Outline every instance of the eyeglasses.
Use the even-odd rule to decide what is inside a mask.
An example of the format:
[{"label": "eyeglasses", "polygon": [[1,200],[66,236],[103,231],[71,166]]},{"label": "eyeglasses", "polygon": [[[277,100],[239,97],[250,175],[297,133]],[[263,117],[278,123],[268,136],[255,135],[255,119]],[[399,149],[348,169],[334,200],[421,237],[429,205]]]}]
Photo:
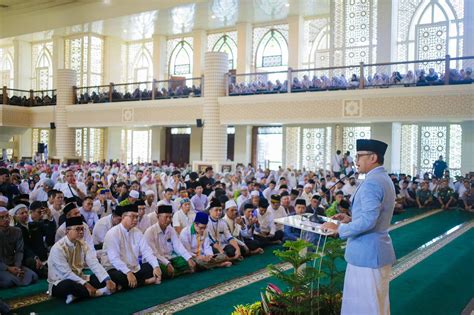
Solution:
[{"label": "eyeglasses", "polygon": [[83,232],[84,231],[84,227],[78,227],[74,228],[67,228],[70,230],[75,230],[77,232]]},{"label": "eyeglasses", "polygon": [[368,152],[370,153],[356,154],[355,158],[357,161],[360,157],[365,156],[371,155],[376,153],[373,152]]},{"label": "eyeglasses", "polygon": [[132,219],[137,219],[140,217],[138,215],[134,214],[128,214],[124,216],[128,216]]}]

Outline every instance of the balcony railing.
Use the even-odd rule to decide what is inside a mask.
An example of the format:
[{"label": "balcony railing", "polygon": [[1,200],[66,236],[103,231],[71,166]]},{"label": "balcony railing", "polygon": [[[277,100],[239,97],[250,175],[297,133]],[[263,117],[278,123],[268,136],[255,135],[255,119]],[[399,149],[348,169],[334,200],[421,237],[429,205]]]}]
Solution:
[{"label": "balcony railing", "polygon": [[287,71],[250,73],[246,74],[227,74],[225,79],[228,84],[227,96],[237,96],[263,94],[290,93],[337,90],[379,88],[421,86],[464,84],[469,84],[473,82],[472,71],[474,67],[474,56],[451,58],[448,54],[445,58],[437,59],[371,64],[364,64],[335,67],[304,69],[295,70],[289,67]]},{"label": "balcony railing", "polygon": [[175,78],[168,80],[158,80],[139,82],[113,84],[97,86],[73,87],[73,104],[79,104],[117,102],[133,101],[154,100],[178,98],[198,97],[202,96],[201,87],[203,83],[203,77],[197,78]]},{"label": "balcony railing", "polygon": [[1,95],[0,96],[0,100],[1,104],[8,105],[23,106],[25,107],[42,106],[56,105],[56,90],[27,90],[7,88],[6,86],[3,86]]}]

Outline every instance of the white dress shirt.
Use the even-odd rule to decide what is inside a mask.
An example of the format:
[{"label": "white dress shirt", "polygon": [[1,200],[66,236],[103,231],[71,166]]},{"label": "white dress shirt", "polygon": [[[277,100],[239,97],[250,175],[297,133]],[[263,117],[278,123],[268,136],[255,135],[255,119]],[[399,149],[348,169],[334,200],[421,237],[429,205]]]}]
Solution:
[{"label": "white dress shirt", "polygon": [[[87,281],[85,279],[86,277],[81,273],[80,275],[76,274],[72,271],[67,259],[68,252],[74,250],[75,244],[70,241],[67,236],[65,236],[54,244],[50,252],[48,260],[48,273],[49,293],[53,285],[56,285],[62,281],[68,279],[84,285]],[[95,251],[92,249],[86,243],[82,242],[82,250],[81,259],[96,276],[101,283],[110,276],[108,274],[96,257]]]},{"label": "white dress shirt", "polygon": [[223,247],[225,247],[233,238],[228,227],[226,223],[223,219],[215,220],[210,217],[209,216],[209,221],[207,227],[207,231],[210,239],[211,245],[218,243]]},{"label": "white dress shirt", "polygon": [[[211,248],[210,241],[206,230],[202,236],[201,236],[195,231],[194,226],[195,225],[191,225],[184,228],[181,232],[179,237],[183,245],[189,253],[193,256],[197,256],[198,252],[198,248],[200,248],[199,253],[200,256],[208,256],[213,255],[212,246]],[[199,236],[199,242],[198,241]]]},{"label": "white dress shirt", "polygon": [[137,223],[137,228],[139,228],[142,233],[146,233],[145,232],[152,224],[150,219],[145,213],[141,219],[139,219],[138,225]]},{"label": "white dress shirt", "polygon": [[179,227],[183,228],[189,226],[193,223],[196,216],[196,212],[190,209],[186,215],[182,209],[181,209],[175,213],[172,220],[173,227]]},{"label": "white dress shirt", "polygon": [[169,264],[169,260],[175,257],[182,256],[187,262],[192,256],[186,249],[181,242],[176,232],[172,226],[169,224],[163,232],[158,222],[148,229],[145,233],[145,238],[148,244],[152,250],[155,256],[162,264],[167,265]]},{"label": "white dress shirt", "polygon": [[[154,268],[158,267],[158,262],[151,249],[148,245],[141,231],[135,227],[128,231],[122,224],[118,224],[110,229],[105,236],[103,248],[106,252],[103,263],[104,267],[108,270],[115,268],[126,275],[129,271],[136,272],[140,271],[139,258],[140,256]],[[127,259],[125,261],[121,259]]]},{"label": "white dress shirt", "polygon": [[257,234],[261,232],[268,233],[271,235],[274,235],[276,231],[276,227],[274,223],[273,214],[273,212],[267,210],[264,215],[260,215],[260,211],[257,211],[257,217],[259,225],[259,227],[255,229],[255,233]]},{"label": "white dress shirt", "polygon": [[94,245],[98,245],[103,243],[106,234],[112,227],[113,226],[112,221],[112,214],[102,217],[95,225],[92,234],[93,241]]},{"label": "white dress shirt", "polygon": [[[73,198],[73,192],[75,196],[79,197],[79,195],[75,189],[67,183],[57,183],[54,187],[54,189],[58,190],[62,192],[63,192],[65,198]],[[86,185],[82,182],[77,181],[79,182],[76,182],[77,187],[80,191],[86,195],[87,195],[87,189]]]}]

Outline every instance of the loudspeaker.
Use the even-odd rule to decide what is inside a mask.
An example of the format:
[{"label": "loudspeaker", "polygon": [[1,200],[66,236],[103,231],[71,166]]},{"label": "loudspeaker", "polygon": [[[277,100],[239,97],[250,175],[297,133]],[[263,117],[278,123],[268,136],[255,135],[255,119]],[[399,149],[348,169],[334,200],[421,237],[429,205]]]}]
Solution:
[{"label": "loudspeaker", "polygon": [[202,119],[196,119],[196,124],[198,128],[202,128],[203,127],[203,123]]},{"label": "loudspeaker", "polygon": [[37,149],[38,153],[43,154],[45,149],[45,144],[43,143],[38,143]]},{"label": "loudspeaker", "polygon": [[54,122],[50,122],[50,129],[56,129],[55,123]]}]

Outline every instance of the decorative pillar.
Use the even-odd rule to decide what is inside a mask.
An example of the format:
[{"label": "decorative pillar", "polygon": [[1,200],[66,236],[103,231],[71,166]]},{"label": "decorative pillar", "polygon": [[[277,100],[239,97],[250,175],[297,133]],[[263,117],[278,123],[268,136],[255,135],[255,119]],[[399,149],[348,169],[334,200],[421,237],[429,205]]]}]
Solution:
[{"label": "decorative pillar", "polygon": [[201,77],[203,70],[202,66],[204,65],[204,56],[207,50],[207,36],[206,31],[202,30],[194,30],[193,33],[193,77]]},{"label": "decorative pillar", "polygon": [[244,23],[239,23],[236,25],[237,29],[237,68],[236,70],[237,74],[250,73],[251,71],[250,65],[252,64],[252,27],[251,23],[246,22]]},{"label": "decorative pillar", "polygon": [[152,36],[153,42],[153,75],[154,79],[159,80],[163,80],[168,79],[168,72],[166,67],[167,63],[167,40],[166,36],[157,34]]},{"label": "decorative pillar", "polygon": [[53,35],[53,49],[52,58],[53,80],[53,88],[56,89],[57,87],[58,80],[57,78],[57,74],[59,69],[64,69],[65,67],[65,58],[64,60],[65,52],[65,42],[63,37],[58,35]]},{"label": "decorative pillar", "polygon": [[204,122],[203,137],[203,150],[202,159],[206,162],[219,162],[226,161],[227,157],[227,132],[226,125],[220,125],[220,119],[218,97],[225,96],[225,83],[224,76],[228,71],[228,57],[226,53],[218,52],[207,52],[205,55],[205,63],[204,74],[205,78],[204,91],[204,97],[203,118]]},{"label": "decorative pillar", "polygon": [[121,55],[122,51],[122,42],[120,38],[112,36],[106,36],[104,41],[105,45],[104,53],[104,84],[108,84],[112,82],[116,84],[121,83],[121,73],[123,68]]},{"label": "decorative pillar", "polygon": [[[392,1],[377,1],[377,33],[383,36],[377,36],[377,45],[376,62],[378,63],[391,62],[392,54],[392,49],[396,50],[396,42],[392,40],[392,34],[393,30],[392,26],[397,27],[397,23],[392,23]],[[387,69],[382,69],[383,71]]]},{"label": "decorative pillar", "polygon": [[13,40],[14,52],[14,56],[13,60],[14,64],[14,87],[17,89],[21,89],[28,90],[32,88],[31,79],[31,64],[32,66],[31,57],[31,44],[26,41],[15,39]]},{"label": "decorative pillar", "polygon": [[291,52],[288,56],[288,66],[294,69],[302,69],[303,60],[304,38],[304,20],[302,16],[296,15],[298,16],[289,16],[288,19],[289,32],[288,41],[288,46]]},{"label": "decorative pillar", "polygon": [[[474,56],[474,23],[472,22],[474,18],[474,1],[470,0],[464,0],[464,27],[463,52],[463,56]],[[463,67],[472,66],[472,61],[468,60],[465,60]]]},{"label": "decorative pillar", "polygon": [[399,122],[393,122],[392,125],[391,149],[391,172],[394,173],[400,173],[401,171],[401,146],[402,128],[402,124]]},{"label": "decorative pillar", "polygon": [[56,157],[63,161],[69,158],[75,158],[75,136],[74,129],[67,126],[67,119],[66,106],[71,106],[73,94],[72,88],[76,83],[76,71],[69,69],[57,69],[57,104],[55,107],[56,142]]}]

